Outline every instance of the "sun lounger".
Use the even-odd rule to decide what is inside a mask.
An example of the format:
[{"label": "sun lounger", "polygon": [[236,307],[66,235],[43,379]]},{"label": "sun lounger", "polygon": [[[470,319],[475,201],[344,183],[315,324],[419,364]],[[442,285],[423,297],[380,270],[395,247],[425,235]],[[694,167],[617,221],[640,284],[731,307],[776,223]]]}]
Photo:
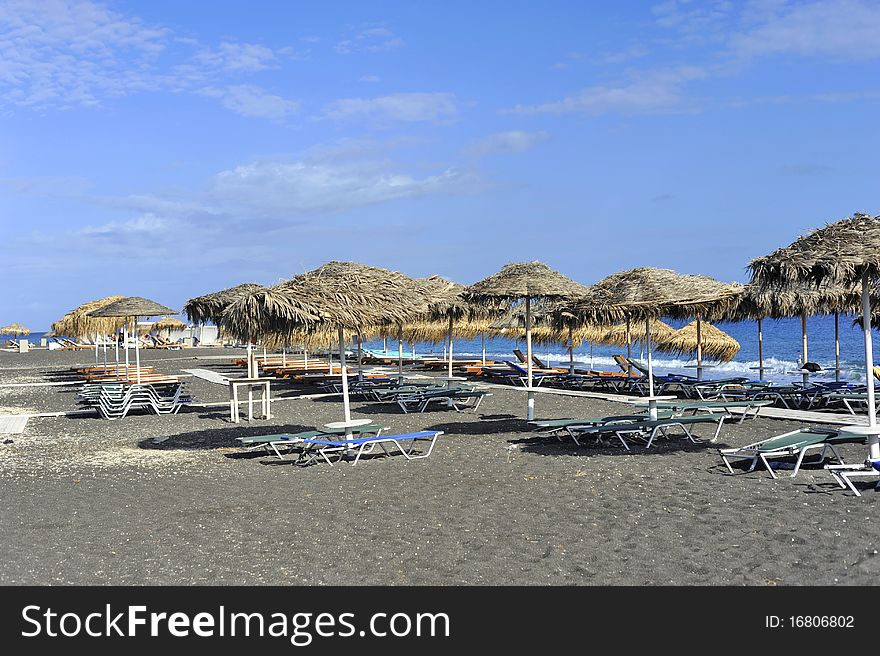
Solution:
[{"label": "sun lounger", "polygon": [[820,450],[818,462],[824,461],[826,452],[830,451],[841,464],[845,464],[835,448],[835,444],[863,442],[865,438],[841,437],[839,431],[831,428],[802,428],[750,444],[742,447],[719,449],[719,453],[730,473],[734,473],[730,459],[744,459],[752,461],[747,472],[752,472],[760,461],[768,471],[773,479],[777,477],[770,464],[769,459],[797,457],[791,477],[795,477],[803,463],[805,455],[810,451]]},{"label": "sun lounger", "polygon": [[[437,438],[444,431],[421,431],[412,433],[355,438],[346,440],[335,440],[318,438],[302,439],[303,451],[297,463],[306,465],[320,458],[332,466],[334,455],[337,462],[347,456],[355,456],[351,464],[356,466],[362,455],[373,453],[377,447],[386,455],[391,455],[388,446],[395,446],[407,460],[426,458],[432,453]],[[414,449],[420,443],[427,443],[427,449],[423,452],[415,454]]]},{"label": "sun lounger", "polygon": [[423,390],[418,390],[414,392],[397,395],[396,401],[404,413],[416,412],[423,413],[432,404],[442,403],[447,407],[452,408],[458,412],[469,410],[476,412],[485,397],[493,395],[488,391],[452,387],[439,389]]},{"label": "sun lounger", "polygon": [[716,429],[711,441],[716,441],[724,421],[729,415],[721,413],[708,414],[689,416],[676,416],[664,419],[627,422],[616,422],[590,426],[569,425],[567,429],[573,438],[577,435],[591,435],[598,436],[611,433],[616,435],[628,450],[629,448],[624,439],[623,434],[632,434],[636,437],[642,439],[647,438],[645,448],[649,448],[658,436],[669,437],[668,430],[675,427],[681,428],[686,437],[693,443],[697,443],[689,427],[695,424],[704,423],[716,423]]},{"label": "sun lounger", "polygon": [[[838,464],[825,465],[825,469],[829,471],[837,483],[842,487],[848,487],[857,497],[862,495],[850,479],[857,477],[880,477],[880,460],[875,460],[869,459],[858,465]],[[880,490],[880,479],[875,485],[875,490]]]},{"label": "sun lounger", "polygon": [[[538,435],[557,435],[558,433],[565,432],[569,426],[588,426],[627,421],[641,421],[649,419],[648,415],[644,413],[634,414],[612,416],[591,418],[569,418],[545,420],[535,420],[528,422],[537,429]],[[658,419],[671,418],[674,414],[671,410],[658,412]]]},{"label": "sun lounger", "polygon": [[[673,410],[683,413],[690,411],[692,415],[702,411],[709,412],[720,410],[732,415],[731,409],[741,409],[742,413],[738,423],[742,423],[747,417],[757,418],[761,408],[773,404],[771,400],[757,400],[753,399],[739,401],[719,399],[701,401],[691,400],[669,401],[660,401],[656,402],[657,407]],[[647,401],[635,404],[640,407],[647,407]]]},{"label": "sun lounger", "polygon": [[[346,428],[337,429],[315,430],[291,434],[287,433],[252,436],[236,438],[241,444],[245,451],[263,448],[269,453],[273,452],[281,460],[285,459],[279,449],[286,448],[288,452],[297,446],[301,446],[305,439],[331,439],[341,434],[345,434]],[[349,433],[361,437],[379,435],[388,428],[372,425],[348,427]]]}]

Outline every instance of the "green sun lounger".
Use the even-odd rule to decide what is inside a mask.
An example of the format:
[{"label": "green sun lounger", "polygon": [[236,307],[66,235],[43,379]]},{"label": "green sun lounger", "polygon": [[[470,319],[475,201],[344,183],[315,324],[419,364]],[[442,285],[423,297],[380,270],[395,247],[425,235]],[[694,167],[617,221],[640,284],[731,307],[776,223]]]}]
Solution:
[{"label": "green sun lounger", "polygon": [[[286,447],[288,451],[298,445],[302,445],[305,440],[324,438],[330,439],[345,434],[346,428],[304,431],[297,433],[284,433],[252,436],[236,438],[244,449],[246,451],[263,448],[269,453],[273,452],[280,459],[285,460],[278,447]],[[371,435],[378,436],[384,430],[388,428],[372,425],[366,425],[348,428],[352,435],[364,436]]]},{"label": "green sun lounger", "polygon": [[740,447],[719,449],[719,454],[731,474],[735,473],[731,465],[731,459],[744,459],[752,461],[747,472],[752,472],[760,461],[774,479],[777,476],[770,464],[769,459],[796,457],[796,461],[791,477],[796,476],[804,460],[805,455],[810,451],[820,450],[818,462],[824,461],[826,452],[830,451],[840,464],[845,464],[835,448],[836,444],[865,442],[865,437],[842,436],[838,430],[827,428],[802,428]]},{"label": "green sun lounger", "polygon": [[701,423],[716,423],[716,429],[712,441],[716,440],[725,419],[731,416],[725,413],[713,413],[690,416],[675,416],[665,419],[622,422],[614,422],[591,426],[577,425],[568,426],[567,430],[575,441],[577,435],[590,435],[598,437],[604,434],[614,434],[622,443],[628,451],[629,447],[624,438],[623,434],[633,434],[640,438],[647,438],[645,448],[649,448],[658,436],[668,437],[668,429],[676,427],[681,428],[687,438],[693,443],[697,443],[689,427]]},{"label": "green sun lounger", "polygon": [[[529,423],[536,428],[539,435],[553,435],[557,433],[564,432],[568,426],[581,425],[597,425],[612,422],[648,420],[649,416],[643,412],[639,414],[634,414],[602,417],[586,418],[567,418],[547,420],[534,420]],[[672,417],[675,413],[671,410],[658,411],[658,418],[663,419]]]},{"label": "green sun lounger", "polygon": [[[756,399],[748,400],[732,400],[716,399],[703,401],[691,400],[658,401],[656,407],[678,411],[684,413],[691,410],[693,415],[701,411],[723,410],[729,414],[731,409],[744,409],[738,423],[742,423],[749,415],[753,418],[757,417],[762,407],[772,405],[774,401],[765,399],[761,400]],[[635,404],[640,407],[648,406],[646,401]]]}]

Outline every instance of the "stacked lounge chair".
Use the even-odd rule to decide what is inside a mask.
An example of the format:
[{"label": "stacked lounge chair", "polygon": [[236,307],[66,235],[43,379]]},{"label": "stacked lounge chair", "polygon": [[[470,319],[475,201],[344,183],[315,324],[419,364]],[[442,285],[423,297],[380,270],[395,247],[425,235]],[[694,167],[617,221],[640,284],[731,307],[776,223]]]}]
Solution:
[{"label": "stacked lounge chair", "polygon": [[87,383],[80,391],[77,397],[78,402],[85,407],[95,409],[105,419],[118,419],[124,417],[133,409],[146,409],[157,414],[176,414],[184,404],[191,400],[185,393],[185,383],[180,382],[165,384],[124,384],[123,383]]}]

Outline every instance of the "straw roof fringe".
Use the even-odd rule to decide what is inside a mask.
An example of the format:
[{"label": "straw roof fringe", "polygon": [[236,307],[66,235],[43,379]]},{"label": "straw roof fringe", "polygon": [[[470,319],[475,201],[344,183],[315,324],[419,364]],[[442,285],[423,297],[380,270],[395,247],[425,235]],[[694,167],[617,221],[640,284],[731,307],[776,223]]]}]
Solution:
[{"label": "straw roof fringe", "polygon": [[238,337],[244,339],[270,334],[283,337],[304,329],[344,327],[355,331],[372,326],[404,323],[416,320],[428,314],[432,298],[424,285],[400,273],[350,262],[331,262],[314,270],[297,276],[290,280],[243,297],[228,307],[223,314],[222,324]]},{"label": "straw roof fringe", "polygon": [[90,316],[95,317],[118,317],[170,315],[176,314],[176,311],[149,299],[141,297],[125,297],[90,312]]},{"label": "straw roof fringe", "polygon": [[[652,346],[656,346],[660,351],[667,345],[675,334],[676,330],[659,319],[651,319],[651,334]],[[614,325],[607,329],[602,341],[608,344],[623,347],[627,346],[626,335],[626,323],[622,323]],[[630,330],[630,343],[646,339],[646,330],[645,321],[631,321]]]},{"label": "straw roof fringe", "polygon": [[575,297],[586,293],[588,288],[555,271],[542,262],[535,261],[528,263],[508,263],[498,272],[468,287],[464,296],[473,301],[493,299],[502,299],[512,301],[530,299],[561,299]]},{"label": "straw roof fringe", "polygon": [[183,330],[188,327],[186,323],[174,317],[166,317],[154,323],[150,328],[157,331],[168,330],[168,331],[179,330]]},{"label": "straw roof fringe", "polygon": [[[740,350],[740,344],[732,337],[711,324],[704,321],[700,325],[701,348],[703,355],[708,359],[714,359],[724,362],[732,360]],[[697,347],[697,338],[696,319],[674,333],[673,337],[668,342],[668,352],[680,355],[687,355],[696,353]]]},{"label": "straw roof fringe", "polygon": [[752,282],[761,287],[783,287],[797,283],[819,285],[824,283],[844,285],[853,288],[860,283],[863,272],[867,272],[872,279],[880,278],[880,217],[856,212],[852,217],[840,220],[813,231],[799,238],[787,247],[781,248],[765,256],[753,259],[749,265],[752,275]]},{"label": "straw roof fringe", "polygon": [[861,307],[860,288],[855,290],[849,287],[824,282],[818,286],[799,283],[782,288],[776,287],[762,287],[755,283],[750,283],[746,286],[738,304],[724,318],[731,321],[754,320],[761,318],[771,318],[775,319],[801,316],[804,311],[807,315],[830,314],[836,312],[848,313],[857,311]]},{"label": "straw roof fringe", "polygon": [[66,314],[59,320],[53,323],[51,327],[53,332],[57,335],[75,338],[93,337],[97,334],[106,336],[114,334],[118,330],[122,328],[126,319],[122,317],[94,317],[89,314],[94,311],[126,297],[120,296],[110,296],[105,298],[87,302]]},{"label": "straw roof fringe", "polygon": [[26,336],[30,335],[31,331],[27,328],[21,324],[16,322],[6,326],[0,328],[0,334],[7,335],[22,336]]},{"label": "straw roof fringe", "polygon": [[737,306],[744,287],[738,283],[724,283],[703,275],[680,274],[672,270],[644,267],[612,274],[589,288],[589,292],[575,300],[562,312],[553,313],[556,324],[563,324],[571,320],[601,324],[616,323],[628,315],[633,319],[657,318],[663,316],[685,319],[698,315],[705,318],[714,320],[716,316],[723,316]]},{"label": "straw roof fringe", "polygon": [[183,305],[183,311],[191,322],[202,324],[208,322],[219,326],[222,319],[222,313],[228,306],[244,296],[264,288],[260,285],[253,283],[244,283],[236,286],[190,299]]}]

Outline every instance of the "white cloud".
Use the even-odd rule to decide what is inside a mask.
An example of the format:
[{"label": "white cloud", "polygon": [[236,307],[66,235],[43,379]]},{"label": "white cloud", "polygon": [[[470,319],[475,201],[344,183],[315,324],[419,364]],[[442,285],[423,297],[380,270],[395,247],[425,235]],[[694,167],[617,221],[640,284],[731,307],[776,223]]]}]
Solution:
[{"label": "white cloud", "polygon": [[450,93],[432,92],[412,92],[410,93],[400,93],[374,98],[356,98],[342,99],[325,106],[324,115],[334,119],[343,119],[363,115],[370,115],[392,120],[408,122],[433,121],[450,118],[458,114],[454,95]]},{"label": "white cloud", "polygon": [[514,130],[490,135],[476,142],[466,149],[467,154],[477,157],[481,157],[494,154],[512,154],[525,152],[538,143],[545,141],[549,135],[544,131],[532,132]]},{"label": "white cloud", "polygon": [[208,67],[237,72],[252,72],[266,69],[275,66],[277,60],[276,53],[271,49],[259,44],[221,42],[217,49],[207,49],[196,54],[195,60]]},{"label": "white cloud", "polygon": [[381,81],[380,77],[376,75],[364,75],[360,77],[359,81],[369,83],[373,83]]},{"label": "white cloud", "polygon": [[224,107],[242,116],[275,120],[281,120],[299,111],[299,103],[268,92],[258,87],[251,85],[232,85],[222,89],[206,88],[201,91],[203,95],[220,98]]},{"label": "white cloud", "polygon": [[148,213],[133,219],[122,222],[112,222],[98,226],[87,226],[78,231],[78,234],[86,236],[106,236],[137,235],[141,233],[150,233],[167,229],[169,225],[168,221],[151,213]]},{"label": "white cloud", "polygon": [[216,175],[209,193],[215,204],[230,208],[237,214],[279,219],[318,213],[332,212],[405,198],[454,191],[462,182],[462,175],[451,169],[421,178],[390,170],[386,162],[359,162],[339,163],[299,161],[289,162],[258,161],[223,171]]},{"label": "white cloud", "polygon": [[89,0],[11,0],[0,4],[0,105],[36,109],[41,111],[63,109],[75,106],[99,106],[109,98],[127,96],[135,93],[161,91],[205,93],[205,85],[227,84],[223,91],[207,93],[221,99],[226,107],[244,116],[279,119],[297,110],[297,103],[266,93],[248,84],[235,84],[237,77],[279,66],[279,56],[289,59],[301,58],[302,54],[288,47],[275,50],[260,44],[223,41],[215,47],[208,47],[189,37],[179,37],[166,27],[148,25],[138,18],[124,15]]},{"label": "white cloud", "polygon": [[880,58],[880,5],[853,0],[834,0],[834,1],[788,4],[778,6],[775,11],[769,11],[760,16],[749,29],[732,34],[727,45],[736,57],[749,59],[776,54],[789,54],[807,57],[820,57],[843,60],[867,60]]},{"label": "white cloud", "polygon": [[574,95],[559,100],[532,106],[517,106],[509,112],[521,114],[550,113],[569,113],[576,112],[596,114],[611,112],[638,113],[650,113],[685,109],[687,105],[683,95],[683,86],[688,82],[706,77],[706,73],[703,69],[695,67],[680,67],[680,68],[636,75],[629,82],[614,84],[598,85],[586,88]]},{"label": "white cloud", "polygon": [[382,24],[375,26],[363,26],[348,37],[338,42],[335,49],[338,54],[348,55],[360,52],[369,52],[374,53],[391,51],[403,47],[406,43],[400,38],[395,36],[391,30]]}]

